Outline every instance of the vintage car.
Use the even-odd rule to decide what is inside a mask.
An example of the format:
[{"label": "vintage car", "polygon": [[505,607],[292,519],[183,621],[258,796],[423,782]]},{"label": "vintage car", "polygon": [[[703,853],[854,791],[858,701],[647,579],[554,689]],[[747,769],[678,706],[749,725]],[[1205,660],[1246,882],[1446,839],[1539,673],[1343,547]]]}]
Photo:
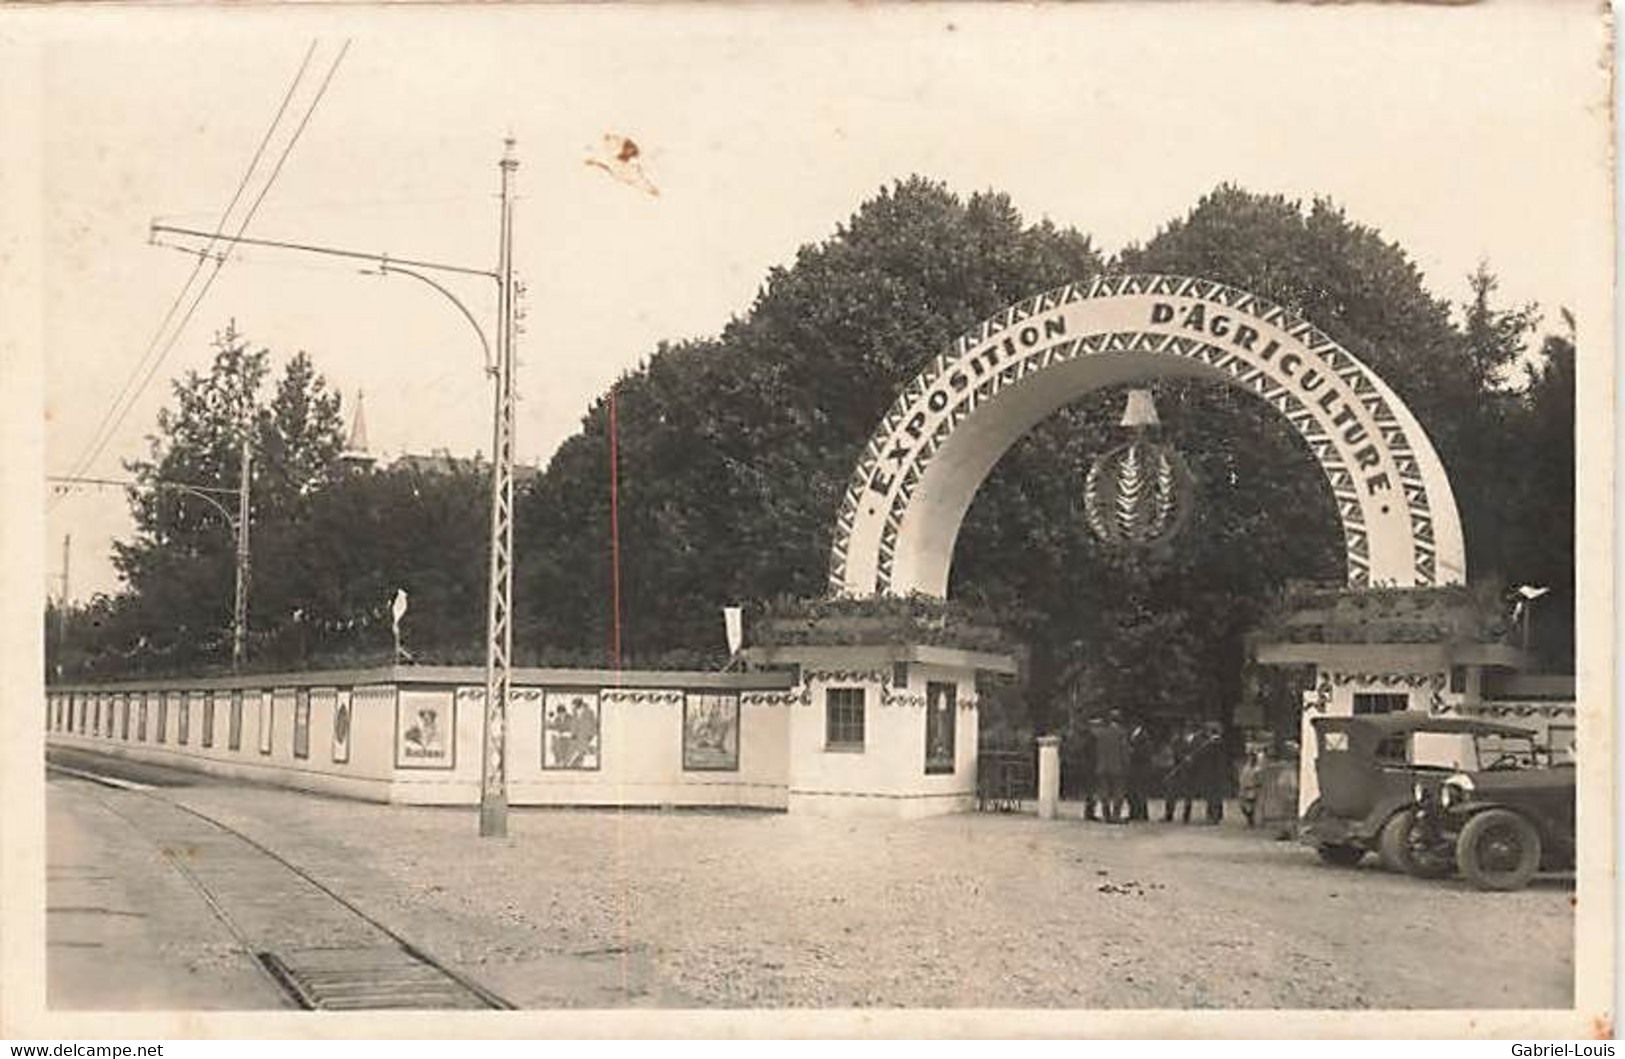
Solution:
[{"label": "vintage car", "polygon": [[1411,861],[1413,812],[1417,785],[1436,785],[1468,768],[1477,768],[1478,740],[1531,739],[1528,728],[1457,717],[1437,717],[1417,710],[1379,714],[1315,718],[1314,722],[1319,797],[1308,807],[1300,824],[1299,839],[1315,848],[1326,863],[1354,866],[1369,852],[1376,852],[1386,868],[1400,872],[1418,871]]},{"label": "vintage car", "polygon": [[1481,890],[1514,890],[1526,887],[1537,872],[1572,869],[1575,857],[1575,770],[1572,763],[1542,763],[1543,752],[1528,732],[1503,739],[1483,738],[1476,740],[1476,759],[1444,778],[1419,778],[1415,785],[1404,859],[1411,874],[1429,878],[1444,877],[1453,868]]}]

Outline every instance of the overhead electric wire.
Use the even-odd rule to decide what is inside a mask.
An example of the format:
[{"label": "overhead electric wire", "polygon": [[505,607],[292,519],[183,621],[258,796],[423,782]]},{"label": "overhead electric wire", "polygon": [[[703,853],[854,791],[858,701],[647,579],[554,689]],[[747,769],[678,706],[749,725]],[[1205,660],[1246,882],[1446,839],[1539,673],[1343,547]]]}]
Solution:
[{"label": "overhead electric wire", "polygon": [[[79,475],[100,452],[105,443],[102,437],[120,406],[131,393],[132,387],[156,349],[205,262],[205,258],[199,255],[192,270],[170,304],[153,335],[120,391],[102,418],[80,458],[71,465],[70,475]],[[222,231],[239,202],[296,93],[317,47],[317,40],[312,40],[270,123],[261,139],[228,204],[221,213],[215,227]]]},{"label": "overhead electric wire", "polygon": [[[227,249],[212,256],[214,266],[193,298],[180,322],[171,333],[159,355],[146,370],[135,395],[113,425],[115,430],[166,359],[222,269],[235,241],[242,236],[277,179],[284,165],[320,103],[350,45],[348,39],[334,60],[300,122],[282,151],[264,186],[238,225],[234,234],[226,239]],[[95,458],[111,437],[111,430],[91,458]],[[207,251],[200,251],[200,264],[208,256]]]},{"label": "overhead electric wire", "polygon": [[[100,453],[177,342],[222,269],[232,246],[244,233],[279,176],[283,167],[321,102],[350,46],[348,38],[334,59],[304,114],[278,158],[267,180],[231,236],[226,237],[227,250],[210,256],[207,248],[200,252],[199,265],[212,256],[214,266],[189,304],[183,317],[143,376],[134,394],[83,464],[86,468]],[[211,246],[221,233],[217,231],[209,242]]]}]

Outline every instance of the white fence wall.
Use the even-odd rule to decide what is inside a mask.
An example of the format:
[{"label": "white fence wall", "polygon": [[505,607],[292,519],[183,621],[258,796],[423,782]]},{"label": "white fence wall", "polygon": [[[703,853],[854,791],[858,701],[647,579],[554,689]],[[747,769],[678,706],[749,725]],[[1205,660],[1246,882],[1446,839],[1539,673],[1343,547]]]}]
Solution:
[{"label": "white fence wall", "polygon": [[[380,669],[47,687],[46,708],[47,743],[224,777],[379,801],[471,805],[478,801],[483,740],[483,671],[453,667],[386,667]],[[518,805],[675,805],[786,808],[789,776],[790,677],[776,673],[638,672],[515,670],[508,722],[509,802]]]}]

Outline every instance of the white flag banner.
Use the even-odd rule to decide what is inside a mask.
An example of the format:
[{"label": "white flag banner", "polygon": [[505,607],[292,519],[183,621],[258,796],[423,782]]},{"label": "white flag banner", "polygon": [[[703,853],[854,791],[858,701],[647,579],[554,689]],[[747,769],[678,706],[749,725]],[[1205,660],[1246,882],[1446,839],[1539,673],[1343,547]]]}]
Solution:
[{"label": "white flag banner", "polygon": [[737,654],[743,645],[742,615],[742,607],[736,606],[725,606],[723,610],[727,640],[730,655]]},{"label": "white flag banner", "polygon": [[401,653],[401,640],[400,623],[409,607],[408,596],[404,589],[397,589],[391,608],[393,632],[397,656]]}]

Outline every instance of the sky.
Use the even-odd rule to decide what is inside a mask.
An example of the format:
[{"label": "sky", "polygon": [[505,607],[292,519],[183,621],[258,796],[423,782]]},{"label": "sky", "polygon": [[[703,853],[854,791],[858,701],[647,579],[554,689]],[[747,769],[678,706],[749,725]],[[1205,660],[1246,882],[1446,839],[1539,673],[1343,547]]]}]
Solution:
[{"label": "sky", "polygon": [[[495,266],[497,164],[505,135],[518,140],[515,263],[528,288],[519,372],[518,455],[543,464],[609,382],[666,340],[712,335],[747,310],[771,268],[792,262],[798,246],[827,237],[882,185],[919,172],[962,192],[1005,190],[1026,217],[1079,228],[1107,252],[1147,239],[1221,181],[1302,198],[1328,195],[1410,252],[1435,294],[1460,301],[1480,259],[1500,275],[1505,300],[1574,308],[1581,322],[1607,320],[1610,247],[1606,30],[1594,5],[1571,3],[1404,7],[1149,3],[1036,6],[559,7],[85,10],[13,14],[8,43],[34,50],[36,141],[6,145],[30,151],[39,171],[40,356],[44,365],[45,473],[66,474],[81,457],[193,267],[192,257],[148,242],[150,221],[212,228],[247,166],[312,39],[320,45],[290,109],[299,115],[346,38],[349,49],[246,234],[487,267]],[[361,390],[374,452],[490,451],[490,396],[475,335],[446,302],[412,280],[363,275],[358,265],[275,251],[247,249],[225,267],[118,431],[84,473],[115,478],[145,447],[173,378],[210,362],[210,337],[230,319],[279,364],[304,349],[351,407]],[[116,590],[110,541],[131,531],[122,492],[108,489],[57,497],[46,509],[47,589],[57,592],[62,536],[72,534],[72,596]],[[658,195],[643,193],[586,164],[608,133],[633,138]],[[483,319],[495,308],[478,280],[456,289]]]}]

